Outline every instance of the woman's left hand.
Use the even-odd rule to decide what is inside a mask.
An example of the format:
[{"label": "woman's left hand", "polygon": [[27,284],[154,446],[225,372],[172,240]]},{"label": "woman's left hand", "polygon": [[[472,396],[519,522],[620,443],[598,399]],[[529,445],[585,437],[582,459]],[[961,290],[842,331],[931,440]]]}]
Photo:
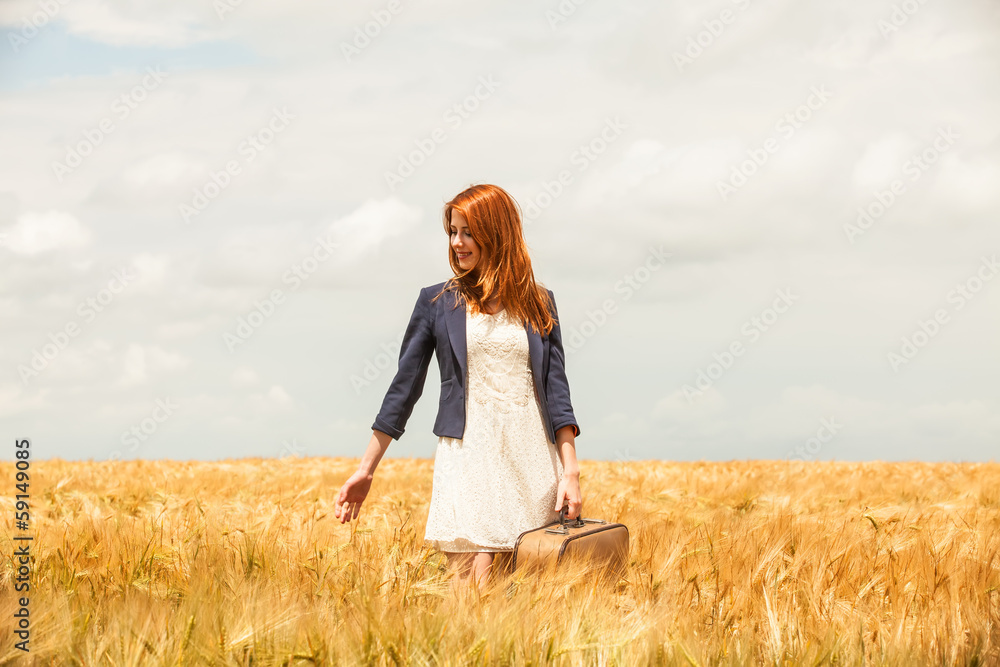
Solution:
[{"label": "woman's left hand", "polygon": [[565,474],[560,481],[557,492],[557,499],[555,511],[561,510],[563,506],[568,505],[568,510],[566,514],[566,519],[574,519],[579,517],[582,504],[582,496],[579,479],[579,473],[574,474]]}]

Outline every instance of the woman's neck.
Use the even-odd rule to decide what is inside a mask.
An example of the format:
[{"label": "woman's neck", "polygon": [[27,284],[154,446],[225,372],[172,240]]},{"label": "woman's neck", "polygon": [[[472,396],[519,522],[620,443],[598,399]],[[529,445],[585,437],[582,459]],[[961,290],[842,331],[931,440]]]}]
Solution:
[{"label": "woman's neck", "polygon": [[496,297],[488,303],[484,303],[484,308],[487,314],[495,314],[499,311],[501,307],[501,303],[499,297]]}]

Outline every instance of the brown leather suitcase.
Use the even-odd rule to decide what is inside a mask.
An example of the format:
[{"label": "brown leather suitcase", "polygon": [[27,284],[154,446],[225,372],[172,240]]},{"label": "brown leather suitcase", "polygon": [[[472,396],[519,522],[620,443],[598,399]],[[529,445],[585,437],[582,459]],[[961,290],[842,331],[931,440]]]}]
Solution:
[{"label": "brown leather suitcase", "polygon": [[629,529],[623,524],[579,517],[570,521],[565,518],[567,508],[563,507],[558,519],[544,526],[521,533],[514,544],[512,569],[543,570],[547,568],[564,567],[571,563],[574,568],[581,567],[605,576],[624,576],[629,550]]}]

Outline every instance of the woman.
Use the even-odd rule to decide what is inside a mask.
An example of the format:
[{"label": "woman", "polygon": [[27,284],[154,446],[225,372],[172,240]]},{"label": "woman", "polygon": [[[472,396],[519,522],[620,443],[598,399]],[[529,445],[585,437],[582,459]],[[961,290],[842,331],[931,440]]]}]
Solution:
[{"label": "woman", "polygon": [[454,278],[422,289],[403,337],[398,368],[373,425],[373,435],[358,470],[347,480],[336,499],[335,513],[342,523],[357,518],[378,464],[392,439],[399,439],[423,386],[432,351],[436,353],[441,373],[441,395],[433,433],[439,437],[435,458],[432,492],[424,543],[447,553],[449,566],[456,571],[455,584],[473,580],[484,591],[496,553],[512,552],[518,534],[558,519],[560,507],[567,506],[567,518],[578,517],[582,501],[574,439],[580,432],[571,405],[557,310],[552,291],[536,286],[517,204],[505,190],[493,185],[476,185],[465,190],[444,205],[444,228],[450,239],[449,258]]}]

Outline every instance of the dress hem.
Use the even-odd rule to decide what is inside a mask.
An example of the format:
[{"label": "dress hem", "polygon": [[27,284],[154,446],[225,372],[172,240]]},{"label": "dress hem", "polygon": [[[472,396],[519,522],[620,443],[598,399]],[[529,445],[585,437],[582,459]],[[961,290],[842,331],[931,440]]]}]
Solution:
[{"label": "dress hem", "polygon": [[463,553],[486,552],[511,552],[515,548],[512,546],[483,546],[479,545],[465,546],[459,546],[452,541],[428,539],[424,538],[424,545],[442,552]]}]

